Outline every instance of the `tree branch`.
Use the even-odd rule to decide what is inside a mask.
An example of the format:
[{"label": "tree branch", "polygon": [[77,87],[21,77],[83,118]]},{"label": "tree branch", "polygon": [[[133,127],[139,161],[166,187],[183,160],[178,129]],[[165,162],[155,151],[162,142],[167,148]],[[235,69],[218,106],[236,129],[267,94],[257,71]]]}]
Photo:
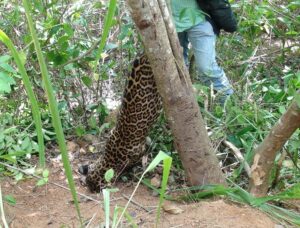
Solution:
[{"label": "tree branch", "polygon": [[298,104],[296,99],[299,98],[300,91],[298,91],[295,96],[296,97],[288,109],[271,129],[269,134],[263,141],[256,149],[253,164],[251,168],[250,191],[254,196],[262,196],[266,195],[270,182],[269,184],[270,173],[273,166],[276,155],[279,150],[283,147],[286,142],[292,135],[300,126],[300,108]]}]

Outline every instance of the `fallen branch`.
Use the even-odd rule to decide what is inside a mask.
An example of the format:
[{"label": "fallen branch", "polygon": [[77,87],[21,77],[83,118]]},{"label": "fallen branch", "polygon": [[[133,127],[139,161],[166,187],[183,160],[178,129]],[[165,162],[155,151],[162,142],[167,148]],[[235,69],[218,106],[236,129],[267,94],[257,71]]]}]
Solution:
[{"label": "fallen branch", "polygon": [[268,190],[270,182],[269,181],[271,171],[273,167],[275,158],[278,151],[283,147],[286,142],[292,135],[300,126],[300,109],[299,102],[300,92],[298,90],[292,103],[286,111],[272,128],[261,144],[256,148],[255,153],[254,160],[251,168],[250,189],[251,194],[257,197],[261,196],[265,196]]},{"label": "fallen branch", "polygon": [[244,168],[249,178],[251,177],[251,169],[249,165],[238,148],[235,145],[228,141],[224,140],[223,143],[228,147],[229,147],[238,160],[243,164],[244,164]]}]

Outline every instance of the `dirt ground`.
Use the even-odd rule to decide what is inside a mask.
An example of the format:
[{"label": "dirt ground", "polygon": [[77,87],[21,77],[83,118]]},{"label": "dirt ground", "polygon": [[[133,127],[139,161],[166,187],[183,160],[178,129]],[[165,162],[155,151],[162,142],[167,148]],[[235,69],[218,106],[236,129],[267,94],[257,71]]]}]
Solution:
[{"label": "dirt ground", "polygon": [[[36,179],[30,179],[14,184],[12,180],[7,178],[1,180],[2,191],[4,195],[10,194],[14,196],[17,202],[14,206],[4,203],[5,214],[8,222],[12,228],[19,228],[28,227],[32,228],[49,227],[79,227],[79,222],[77,218],[71,195],[68,191],[54,184],[66,186],[66,181],[61,169],[51,169],[51,174],[49,180],[51,183],[41,187],[36,187]],[[161,217],[161,221],[158,227],[193,227],[248,228],[273,228],[277,226],[268,216],[261,212],[249,207],[238,205],[218,199],[214,201],[202,201],[197,203],[185,204],[165,202],[175,211],[183,211],[178,214],[173,214],[162,210]],[[133,218],[138,227],[154,227],[158,202],[158,197],[153,195],[153,193],[144,186],[140,187],[129,206],[128,211]],[[102,199],[102,195],[92,194],[84,187],[79,184],[78,176],[75,175],[77,186],[77,190],[84,195],[92,197],[96,201],[87,200],[86,197],[80,196],[80,207],[83,218],[89,224],[88,227],[99,227],[99,224],[103,224],[104,218]],[[119,192],[113,194],[111,198],[112,209],[116,205],[123,206],[127,203],[128,199],[134,188],[134,185],[129,186],[124,184],[118,184]],[[125,223],[123,227],[130,227]]]}]

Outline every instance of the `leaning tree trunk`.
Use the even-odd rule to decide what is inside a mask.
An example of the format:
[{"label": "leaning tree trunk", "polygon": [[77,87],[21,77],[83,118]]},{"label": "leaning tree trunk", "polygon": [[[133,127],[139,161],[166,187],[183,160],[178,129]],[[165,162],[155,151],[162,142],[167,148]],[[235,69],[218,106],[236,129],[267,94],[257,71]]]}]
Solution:
[{"label": "leaning tree trunk", "polygon": [[154,74],[159,93],[162,97],[164,109],[173,134],[176,148],[180,156],[184,168],[186,172],[187,180],[190,185],[219,184],[225,184],[225,179],[218,164],[218,161],[211,145],[198,105],[194,96],[192,84],[182,57],[182,50],[177,39],[177,35],[168,10],[164,0],[126,0],[131,9],[132,17],[141,35],[145,50],[153,69]]},{"label": "leaning tree trunk", "polygon": [[[269,184],[270,173],[273,166],[276,154],[283,146],[286,142],[300,125],[300,109],[299,104],[295,99],[287,110],[273,127],[268,135],[258,147],[255,151],[254,161],[251,168],[250,191],[254,196],[262,196],[266,195],[270,182]],[[300,92],[298,90],[297,95],[299,96]]]}]

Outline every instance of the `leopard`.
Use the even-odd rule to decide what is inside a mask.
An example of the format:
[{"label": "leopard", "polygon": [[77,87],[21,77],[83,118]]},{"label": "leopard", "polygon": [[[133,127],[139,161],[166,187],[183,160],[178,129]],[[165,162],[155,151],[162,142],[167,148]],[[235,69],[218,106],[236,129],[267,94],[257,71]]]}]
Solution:
[{"label": "leopard", "polygon": [[131,73],[128,75],[121,102],[121,106],[119,110],[115,127],[112,129],[103,151],[97,160],[92,164],[88,166],[85,172],[85,183],[91,192],[98,192],[105,187],[105,183],[104,176],[107,170],[113,169],[116,174],[120,175],[123,171],[132,167],[137,164],[146,153],[146,145],[147,137],[151,128],[158,118],[162,110],[162,100],[157,89],[152,69],[147,56],[143,54],[139,56],[133,61]]}]

